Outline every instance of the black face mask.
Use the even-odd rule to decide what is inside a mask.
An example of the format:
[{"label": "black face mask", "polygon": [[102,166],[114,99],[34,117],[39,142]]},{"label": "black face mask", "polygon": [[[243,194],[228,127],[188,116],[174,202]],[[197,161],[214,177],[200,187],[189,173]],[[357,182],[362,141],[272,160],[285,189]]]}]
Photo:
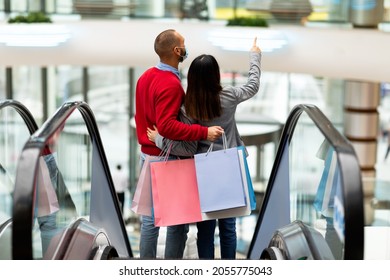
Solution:
[{"label": "black face mask", "polygon": [[179,60],[179,62],[183,62],[188,56],[188,53],[186,48],[184,48],[184,54],[181,53],[183,52],[181,52]]}]

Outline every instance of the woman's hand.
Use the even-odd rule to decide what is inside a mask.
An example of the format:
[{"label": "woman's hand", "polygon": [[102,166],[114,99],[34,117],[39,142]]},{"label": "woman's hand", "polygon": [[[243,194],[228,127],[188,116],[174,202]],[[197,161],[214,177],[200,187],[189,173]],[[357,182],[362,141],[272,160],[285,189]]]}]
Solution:
[{"label": "woman's hand", "polygon": [[260,53],[261,51],[261,50],[257,45],[257,37],[255,37],[254,40],[253,45],[251,49],[251,51]]},{"label": "woman's hand", "polygon": [[155,142],[155,139],[158,133],[157,127],[154,124],[153,128],[154,126],[154,129],[147,128],[147,135],[149,140],[153,142]]}]

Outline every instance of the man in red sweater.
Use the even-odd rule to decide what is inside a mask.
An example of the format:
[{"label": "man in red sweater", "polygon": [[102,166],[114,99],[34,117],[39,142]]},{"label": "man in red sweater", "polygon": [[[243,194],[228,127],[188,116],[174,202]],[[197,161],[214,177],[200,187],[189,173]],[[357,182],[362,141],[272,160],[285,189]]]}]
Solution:
[{"label": "man in red sweater", "polygon": [[[165,137],[172,140],[195,141],[206,139],[210,141],[214,141],[220,137],[223,131],[222,127],[205,127],[195,124],[190,125],[182,123],[178,121],[178,115],[182,104],[184,100],[185,93],[181,83],[178,68],[179,63],[183,61],[188,55],[184,42],[184,37],[175,30],[169,29],[162,32],[155,38],[154,49],[160,59],[158,65],[149,69],[139,78],[136,88],[136,111],[135,118],[137,135],[138,141],[141,146],[141,167],[143,163],[146,155],[150,155],[157,156],[161,154],[161,150],[151,141],[147,138],[147,127],[152,128],[156,126],[160,134]],[[156,254],[159,228],[154,226],[153,218],[148,216],[142,216],[141,221],[140,254],[140,258],[155,258]],[[187,224],[167,227],[167,233],[165,251],[165,258],[175,259],[182,258],[189,228]]]}]

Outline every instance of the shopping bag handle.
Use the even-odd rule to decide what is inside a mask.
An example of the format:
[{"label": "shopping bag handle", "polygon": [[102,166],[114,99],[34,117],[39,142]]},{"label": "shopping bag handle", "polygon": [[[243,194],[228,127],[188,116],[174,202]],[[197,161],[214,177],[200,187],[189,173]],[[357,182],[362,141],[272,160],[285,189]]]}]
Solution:
[{"label": "shopping bag handle", "polygon": [[160,158],[163,158],[163,161],[167,161],[170,155],[172,148],[173,144],[173,140],[171,140],[169,139],[167,144],[163,146],[159,155]]},{"label": "shopping bag handle", "polygon": [[[223,150],[226,151],[227,149],[227,140],[226,135],[223,131],[222,134],[222,138],[223,146]],[[206,153],[206,157],[207,156],[209,152],[213,151],[214,142],[212,142],[209,148]]]}]

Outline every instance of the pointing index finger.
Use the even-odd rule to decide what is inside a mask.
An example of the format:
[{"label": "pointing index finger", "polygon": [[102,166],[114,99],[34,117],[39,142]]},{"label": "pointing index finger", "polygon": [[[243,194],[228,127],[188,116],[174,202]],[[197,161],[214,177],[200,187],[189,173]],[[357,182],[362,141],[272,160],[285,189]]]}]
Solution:
[{"label": "pointing index finger", "polygon": [[256,46],[257,44],[257,37],[254,38],[253,46]]}]

